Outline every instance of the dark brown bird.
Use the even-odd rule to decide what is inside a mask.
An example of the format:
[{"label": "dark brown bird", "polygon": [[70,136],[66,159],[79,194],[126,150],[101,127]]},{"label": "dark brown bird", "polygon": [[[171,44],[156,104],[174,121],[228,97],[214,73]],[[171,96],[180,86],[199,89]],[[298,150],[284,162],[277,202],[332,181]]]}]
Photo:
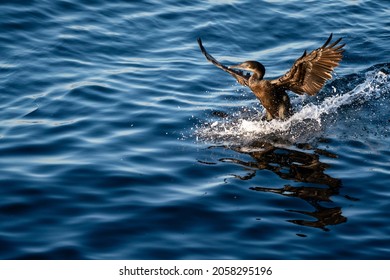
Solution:
[{"label": "dark brown bird", "polygon": [[[266,110],[266,119],[269,120],[276,118],[284,120],[292,115],[292,110],[290,100],[286,90],[292,91],[298,94],[307,94],[312,96],[318,93],[326,81],[332,77],[331,74],[334,68],[337,67],[342,59],[343,48],[346,44],[338,45],[342,38],[341,38],[330,44],[333,34],[331,34],[323,46],[314,50],[308,54],[306,50],[301,57],[296,60],[290,70],[283,76],[277,79],[271,80],[264,80],[265,68],[262,64],[256,61],[246,61],[240,64],[227,67],[222,64],[209,54],[203,46],[200,38],[198,38],[198,43],[200,48],[206,59],[218,67],[232,75],[241,84],[249,87],[262,104]],[[250,71],[253,74],[245,74],[240,70]]]}]

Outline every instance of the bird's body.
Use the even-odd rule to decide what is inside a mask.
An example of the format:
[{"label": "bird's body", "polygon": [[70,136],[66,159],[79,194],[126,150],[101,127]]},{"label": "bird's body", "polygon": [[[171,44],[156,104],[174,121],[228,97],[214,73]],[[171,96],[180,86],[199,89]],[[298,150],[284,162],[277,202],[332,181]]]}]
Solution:
[{"label": "bird's body", "polygon": [[[292,115],[292,110],[290,100],[286,91],[289,90],[299,94],[315,95],[323,86],[326,81],[331,78],[331,73],[341,60],[343,51],[343,45],[336,45],[340,42],[341,38],[329,45],[332,38],[332,33],[324,45],[308,54],[306,52],[299,58],[295,62],[289,71],[283,76],[277,79],[271,80],[264,80],[265,69],[263,65],[256,61],[246,61],[238,65],[228,67],[222,64],[209,54],[202,45],[201,39],[197,39],[202,52],[208,60],[218,67],[232,75],[241,84],[250,88],[266,110],[266,119],[270,120],[275,118],[284,120]],[[253,74],[244,74],[241,70],[249,71]]]},{"label": "bird's body", "polygon": [[268,80],[260,79],[252,79],[252,76],[249,80],[249,87],[255,95],[260,101],[266,110],[266,117],[268,121],[274,118],[286,119],[291,116],[292,110],[289,96],[284,89],[273,84]]}]

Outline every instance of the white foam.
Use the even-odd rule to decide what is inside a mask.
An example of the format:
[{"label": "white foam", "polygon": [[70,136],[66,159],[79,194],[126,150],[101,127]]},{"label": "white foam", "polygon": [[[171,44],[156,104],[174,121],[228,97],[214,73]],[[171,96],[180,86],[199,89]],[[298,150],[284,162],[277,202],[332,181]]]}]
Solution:
[{"label": "white foam", "polygon": [[274,120],[270,121],[261,120],[262,116],[264,112],[246,108],[225,119],[207,121],[200,125],[196,130],[197,139],[215,142],[235,142],[239,141],[241,143],[261,138],[267,140],[276,138],[290,142],[305,141],[317,135],[323,130],[323,124],[326,123],[326,119],[329,114],[335,114],[340,107],[353,104],[363,104],[368,101],[380,97],[383,92],[388,92],[390,87],[388,84],[389,80],[389,75],[379,70],[376,70],[366,73],[364,81],[356,86],[353,90],[343,93],[333,85],[332,87],[333,95],[315,103],[309,103],[305,105],[300,105],[304,101],[305,97],[296,97],[292,102],[296,112],[292,117],[285,121]]}]

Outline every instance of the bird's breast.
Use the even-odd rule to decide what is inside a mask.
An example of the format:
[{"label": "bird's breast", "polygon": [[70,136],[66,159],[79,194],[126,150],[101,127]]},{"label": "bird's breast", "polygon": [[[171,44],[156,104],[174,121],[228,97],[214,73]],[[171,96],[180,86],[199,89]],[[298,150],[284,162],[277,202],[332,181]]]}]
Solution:
[{"label": "bird's breast", "polygon": [[269,82],[265,80],[260,80],[262,81],[250,81],[250,83],[249,85],[252,91],[260,101],[264,104],[263,101],[270,100],[268,99],[272,98],[273,89],[273,85]]},{"label": "bird's breast", "polygon": [[[260,101],[267,111],[274,117],[279,115],[279,110],[281,105],[285,105],[289,108],[290,106],[288,97],[286,93],[281,89],[275,86],[266,80],[262,80],[255,83],[251,83],[250,86],[251,90]],[[284,100],[284,97],[288,99]]]}]

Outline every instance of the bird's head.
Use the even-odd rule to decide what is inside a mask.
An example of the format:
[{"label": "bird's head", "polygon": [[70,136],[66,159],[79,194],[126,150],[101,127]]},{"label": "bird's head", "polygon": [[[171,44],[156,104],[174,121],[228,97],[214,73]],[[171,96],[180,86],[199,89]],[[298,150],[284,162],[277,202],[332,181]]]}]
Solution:
[{"label": "bird's head", "polygon": [[260,80],[261,79],[262,79],[265,73],[265,67],[260,63],[256,61],[246,61],[242,63],[237,65],[229,66],[230,69],[238,69],[252,72],[258,75]]}]

